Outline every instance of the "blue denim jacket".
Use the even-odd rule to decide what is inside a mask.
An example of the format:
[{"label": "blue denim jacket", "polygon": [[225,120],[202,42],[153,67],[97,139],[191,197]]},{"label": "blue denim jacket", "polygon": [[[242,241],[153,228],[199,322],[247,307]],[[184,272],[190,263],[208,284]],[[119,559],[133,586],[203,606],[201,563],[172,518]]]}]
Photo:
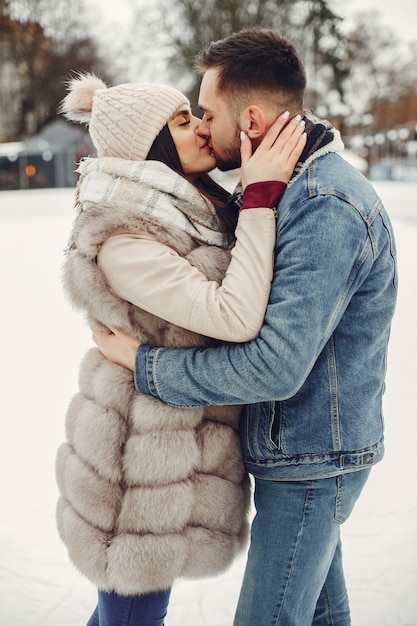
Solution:
[{"label": "blue denim jacket", "polygon": [[274,278],[264,324],[258,339],[247,343],[208,349],[188,349],[170,350],[145,346],[138,349],[135,376],[138,391],[154,395],[174,406],[188,407],[209,404],[248,404],[241,421],[242,446],[247,470],[259,477],[283,480],[298,480],[330,476],[370,467],[383,457],[383,428],[382,403],[390,326],[395,307],[397,284],[395,244],[389,218],[373,188],[365,178],[333,152],[312,161],[288,188],[279,205]]}]

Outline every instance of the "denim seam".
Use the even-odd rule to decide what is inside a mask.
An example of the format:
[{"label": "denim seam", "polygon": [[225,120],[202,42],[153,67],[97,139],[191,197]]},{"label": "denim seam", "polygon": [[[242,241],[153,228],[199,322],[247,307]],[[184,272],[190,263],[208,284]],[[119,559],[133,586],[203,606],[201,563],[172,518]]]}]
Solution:
[{"label": "denim seam", "polygon": [[336,503],[335,510],[335,521],[339,523],[344,523],[347,519],[345,515],[343,515],[341,510],[342,506],[342,501],[344,482],[344,476],[345,475],[341,474],[336,477],[337,487]]},{"label": "denim seam", "polygon": [[[257,434],[259,432],[260,422],[260,414],[261,406],[259,403],[256,407],[254,429]],[[261,456],[261,452],[258,444],[259,440],[259,436],[255,438],[257,439],[253,438],[253,451],[254,455],[259,456]],[[249,422],[248,425],[248,444],[250,441]]]},{"label": "denim seam", "polygon": [[331,414],[331,424],[333,445],[335,451],[340,451],[342,448],[338,401],[338,386],[337,365],[336,352],[333,334],[328,343],[328,367],[330,392]]},{"label": "denim seam", "polygon": [[276,414],[276,404],[274,401],[270,401],[269,405],[270,407],[270,418],[269,423],[268,436],[266,439],[266,444],[268,448],[271,452],[274,452],[278,446],[273,439],[272,434],[273,425],[275,420]]},{"label": "denim seam", "polygon": [[127,619],[126,626],[130,626],[131,622],[132,613],[133,609],[133,597],[130,603],[129,609],[129,613],[127,617]]},{"label": "denim seam", "polygon": [[323,586],[323,594],[325,602],[327,615],[326,617],[327,625],[330,626],[335,626],[335,621],[334,623],[333,615],[331,599],[328,589],[327,583],[325,582]]},{"label": "denim seam", "polygon": [[302,515],[302,520],[294,547],[291,558],[292,564],[288,572],[286,583],[283,595],[280,603],[281,607],[275,621],[274,626],[279,626],[279,621],[282,609],[284,605],[284,600],[288,590],[288,586],[294,566],[295,556],[297,553],[298,546],[304,527],[306,515],[307,507],[309,503],[310,495],[312,488],[312,482],[311,480],[309,485],[304,503]]},{"label": "denim seam", "polygon": [[369,254],[371,244],[368,236],[367,236],[361,252],[357,259],[356,263],[353,267],[344,289],[334,309],[333,314],[330,318],[328,325],[324,332],[325,337],[329,336],[337,318],[342,310],[344,305],[348,298],[349,293],[363,266]]},{"label": "denim seam", "polygon": [[393,277],[393,286],[395,290],[397,290],[398,284],[397,260],[397,255],[394,240],[392,235],[392,231],[389,224],[386,221],[383,214],[381,214],[382,223],[387,236],[389,242],[391,258],[393,259],[395,269]]}]

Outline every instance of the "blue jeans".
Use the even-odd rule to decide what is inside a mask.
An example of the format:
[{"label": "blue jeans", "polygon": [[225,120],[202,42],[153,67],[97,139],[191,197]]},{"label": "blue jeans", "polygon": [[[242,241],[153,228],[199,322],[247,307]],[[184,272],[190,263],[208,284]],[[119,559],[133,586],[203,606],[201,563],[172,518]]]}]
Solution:
[{"label": "blue jeans", "polygon": [[170,590],[158,592],[134,596],[121,596],[115,593],[108,593],[99,591],[98,605],[86,626],[163,626],[167,611],[170,595]]},{"label": "blue jeans", "polygon": [[350,612],[343,571],[340,535],[340,526],[349,516],[371,471],[367,469],[330,478],[296,482],[286,482],[255,479],[255,499],[256,515],[252,525],[250,550],[233,626],[351,626]]}]

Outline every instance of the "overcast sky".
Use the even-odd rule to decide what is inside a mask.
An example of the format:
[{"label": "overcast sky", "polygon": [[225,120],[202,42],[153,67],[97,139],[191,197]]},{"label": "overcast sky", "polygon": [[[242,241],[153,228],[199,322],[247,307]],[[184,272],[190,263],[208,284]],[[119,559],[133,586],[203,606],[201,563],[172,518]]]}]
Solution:
[{"label": "overcast sky", "polygon": [[334,5],[340,15],[348,16],[358,12],[376,9],[380,15],[382,23],[391,27],[394,32],[408,40],[417,40],[417,0],[334,0]]},{"label": "overcast sky", "polygon": [[[398,35],[407,39],[417,39],[417,0],[333,0],[333,5],[337,13],[343,16],[348,16],[354,13],[372,9],[376,9],[380,14],[382,23],[392,28]],[[131,6],[139,4],[130,0],[102,0],[98,4],[99,9],[103,16],[109,20],[124,21],[128,21],[132,13]],[[144,6],[152,0],[141,0]]]}]

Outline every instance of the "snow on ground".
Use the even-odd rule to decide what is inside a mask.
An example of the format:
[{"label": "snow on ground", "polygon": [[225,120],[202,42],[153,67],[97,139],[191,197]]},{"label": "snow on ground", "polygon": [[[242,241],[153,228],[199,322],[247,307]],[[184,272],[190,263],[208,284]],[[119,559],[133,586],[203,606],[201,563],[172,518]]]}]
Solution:
[{"label": "snow on ground", "polygon": [[[73,190],[0,192],[0,248],[3,260],[0,271],[1,306],[0,367],[2,410],[0,445],[0,464],[2,510],[0,517],[0,626],[83,626],[96,604],[95,590],[70,564],[55,527],[55,504],[57,496],[54,472],[55,452],[64,437],[64,416],[68,402],[76,389],[79,360],[91,344],[90,331],[66,303],[60,285],[60,265],[73,216],[72,205]],[[400,275],[399,303],[393,327],[385,402],[387,449],[385,460],[375,468],[353,515],[344,528],[345,563],[353,616],[353,626],[417,626],[417,494],[412,477],[416,475],[414,453],[417,437],[417,413],[411,394],[416,383],[417,315],[416,275],[417,269],[417,184],[379,182],[375,185],[387,205],[396,230]],[[244,565],[242,557],[224,576],[203,581],[179,583],[174,589],[166,626],[231,626]]]}]

